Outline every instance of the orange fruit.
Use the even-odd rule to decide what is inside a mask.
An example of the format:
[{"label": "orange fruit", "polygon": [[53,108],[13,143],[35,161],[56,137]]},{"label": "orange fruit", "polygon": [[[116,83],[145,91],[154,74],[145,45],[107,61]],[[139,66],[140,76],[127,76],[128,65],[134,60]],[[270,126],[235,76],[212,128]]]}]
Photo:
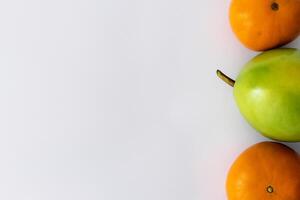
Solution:
[{"label": "orange fruit", "polygon": [[278,47],[286,44],[294,40],[300,33],[300,0],[232,0],[230,7],[230,21],[233,31],[240,41],[247,47],[253,50],[262,51]]},{"label": "orange fruit", "polygon": [[232,166],[228,174],[226,185],[228,199],[232,200],[300,200],[300,159],[298,154],[293,150],[285,145],[273,142],[262,142],[250,147],[239,156]]}]

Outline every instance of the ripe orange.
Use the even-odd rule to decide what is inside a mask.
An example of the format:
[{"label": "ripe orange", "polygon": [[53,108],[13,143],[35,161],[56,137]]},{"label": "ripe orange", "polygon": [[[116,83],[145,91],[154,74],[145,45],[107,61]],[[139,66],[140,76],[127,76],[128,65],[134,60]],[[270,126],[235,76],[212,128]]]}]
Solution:
[{"label": "ripe orange", "polygon": [[230,200],[300,200],[300,160],[299,156],[296,152],[285,145],[273,142],[262,142],[250,147],[239,156],[232,166],[229,172],[226,185],[228,198]]},{"label": "ripe orange", "polygon": [[247,47],[253,50],[262,51],[278,47],[286,44],[294,40],[300,34],[300,0],[232,0],[230,8],[230,21],[233,31],[240,41]]}]

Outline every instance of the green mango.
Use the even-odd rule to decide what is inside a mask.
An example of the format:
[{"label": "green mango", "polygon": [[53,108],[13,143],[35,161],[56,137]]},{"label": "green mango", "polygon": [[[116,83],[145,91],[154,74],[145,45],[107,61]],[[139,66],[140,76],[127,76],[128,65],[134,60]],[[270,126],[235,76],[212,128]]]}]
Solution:
[{"label": "green mango", "polygon": [[234,97],[241,113],[250,124],[253,127],[263,135],[267,137],[275,140],[291,142],[296,142],[300,141],[300,51],[296,49],[281,48],[283,49],[276,49],[264,52],[255,57],[246,64],[235,81],[231,79],[218,70],[217,73],[219,77],[229,84],[234,87]]}]

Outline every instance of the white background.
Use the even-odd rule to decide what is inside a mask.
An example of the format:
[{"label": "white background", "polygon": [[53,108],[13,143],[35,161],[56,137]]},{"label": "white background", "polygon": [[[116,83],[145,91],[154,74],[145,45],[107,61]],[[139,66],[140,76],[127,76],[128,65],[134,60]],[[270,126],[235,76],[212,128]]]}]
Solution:
[{"label": "white background", "polygon": [[[213,0],[208,1],[196,0],[53,0],[49,1],[33,0],[10,0],[0,2],[0,189],[0,199],[9,200],[191,200],[216,200],[225,199],[225,191],[224,184],[228,168],[239,153],[247,147],[259,141],[266,140],[253,130],[242,118],[234,102],[231,88],[216,78],[215,71],[218,67],[231,76],[236,77],[244,63],[253,56],[257,54],[243,47],[232,34],[228,22],[228,9],[229,1]],[[299,41],[289,46],[300,47]],[[297,148],[297,143],[289,145]]]}]

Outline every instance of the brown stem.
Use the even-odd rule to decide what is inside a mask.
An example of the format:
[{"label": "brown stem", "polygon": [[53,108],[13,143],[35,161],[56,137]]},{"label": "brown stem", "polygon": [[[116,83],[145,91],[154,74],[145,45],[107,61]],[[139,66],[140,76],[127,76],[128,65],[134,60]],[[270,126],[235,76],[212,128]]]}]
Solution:
[{"label": "brown stem", "polygon": [[224,81],[224,82],[233,87],[234,87],[235,81],[229,77],[219,70],[216,71],[218,77]]},{"label": "brown stem", "polygon": [[271,5],[271,9],[274,11],[278,11],[279,9],[279,4],[277,2],[273,2]]},{"label": "brown stem", "polygon": [[268,193],[273,193],[274,192],[274,188],[272,186],[268,186],[266,190],[267,190]]}]

